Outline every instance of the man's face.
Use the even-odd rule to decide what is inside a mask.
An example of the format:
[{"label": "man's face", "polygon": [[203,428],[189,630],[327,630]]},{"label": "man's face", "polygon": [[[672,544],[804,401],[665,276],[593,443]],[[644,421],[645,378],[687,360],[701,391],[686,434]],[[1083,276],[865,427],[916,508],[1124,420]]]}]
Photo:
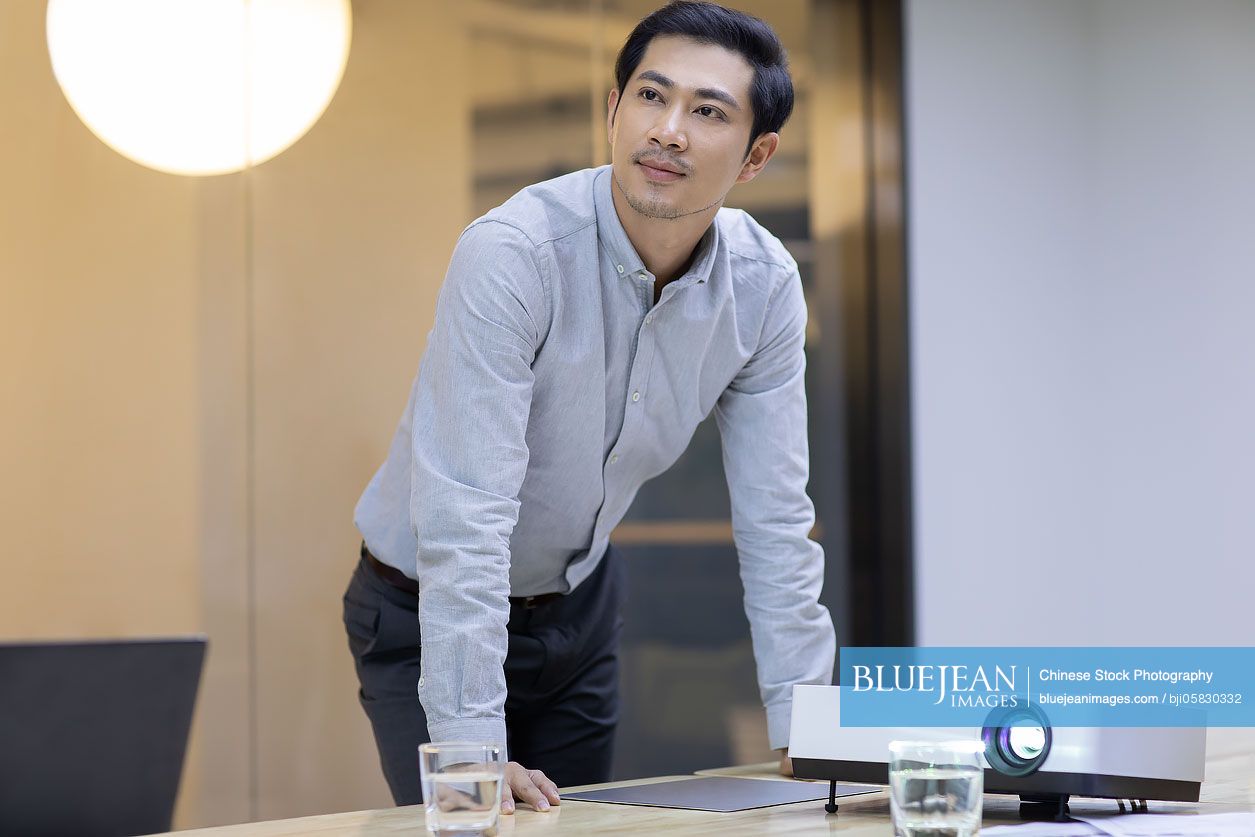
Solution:
[{"label": "man's face", "polygon": [[651,218],[676,219],[719,205],[736,182],[754,176],[742,177],[753,118],[749,95],[754,70],[742,56],[721,47],[678,36],[654,37],[622,94],[612,89],[609,99],[608,135],[612,148],[613,174],[631,208]]}]

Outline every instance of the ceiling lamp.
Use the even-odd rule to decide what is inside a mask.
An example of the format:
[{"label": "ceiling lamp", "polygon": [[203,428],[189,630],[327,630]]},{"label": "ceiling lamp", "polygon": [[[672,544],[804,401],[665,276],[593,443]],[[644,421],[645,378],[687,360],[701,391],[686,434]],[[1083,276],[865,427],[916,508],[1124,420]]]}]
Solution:
[{"label": "ceiling lamp", "polygon": [[351,36],[351,8],[348,0],[48,0],[47,37],[54,74],[71,107],[93,133],[115,151],[144,166],[180,175],[214,175],[238,171],[276,156],[303,136],[323,113],[336,92],[347,61]]}]

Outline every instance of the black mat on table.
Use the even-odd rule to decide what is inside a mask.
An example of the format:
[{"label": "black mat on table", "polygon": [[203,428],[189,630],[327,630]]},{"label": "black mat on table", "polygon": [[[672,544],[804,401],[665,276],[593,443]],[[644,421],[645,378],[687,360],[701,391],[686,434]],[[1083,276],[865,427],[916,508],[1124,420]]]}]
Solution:
[{"label": "black mat on table", "polygon": [[[732,812],[799,802],[827,800],[829,787],[828,782],[812,782],[711,776],[622,787],[598,789],[562,794],[562,799],[720,812]],[[836,792],[837,797],[880,791],[881,787],[837,784]]]}]

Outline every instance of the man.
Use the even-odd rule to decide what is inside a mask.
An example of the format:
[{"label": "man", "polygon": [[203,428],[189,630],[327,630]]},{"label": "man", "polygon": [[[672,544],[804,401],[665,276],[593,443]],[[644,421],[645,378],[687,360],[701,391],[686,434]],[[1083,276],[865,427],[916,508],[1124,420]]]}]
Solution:
[{"label": "man", "polygon": [[622,588],[620,557],[607,540],[643,482],[667,469],[684,450],[697,426],[713,409],[721,432],[745,599],[772,747],[786,752],[792,685],[831,682],[836,641],[830,615],[818,602],[823,573],[821,548],[807,537],[815,517],[805,490],[808,474],[803,344],[806,315],[796,264],[777,240],[742,211],[720,208],[733,184],[751,181],[773,156],[794,99],[784,53],[771,27],[756,19],[706,2],[675,2],[641,20],[619,54],[606,118],[613,163],[528,187],[466,228],[453,253],[418,376],[387,459],[360,499],[355,520],[364,537],[361,559],[345,597],[345,619],[362,691],[393,797],[399,805],[420,801],[416,746],[426,740],[498,742],[509,749],[503,812],[518,799],[542,811],[560,803],[556,787],[608,780],[618,707],[618,645]]}]

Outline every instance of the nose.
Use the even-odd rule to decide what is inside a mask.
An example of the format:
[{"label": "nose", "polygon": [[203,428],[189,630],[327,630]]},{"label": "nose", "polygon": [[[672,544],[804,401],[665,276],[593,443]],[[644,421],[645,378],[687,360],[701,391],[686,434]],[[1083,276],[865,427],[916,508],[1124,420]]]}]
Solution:
[{"label": "nose", "polygon": [[661,112],[649,130],[649,140],[664,148],[676,151],[684,151],[687,147],[687,138],[682,128],[681,121],[684,113],[678,108],[668,108]]}]

